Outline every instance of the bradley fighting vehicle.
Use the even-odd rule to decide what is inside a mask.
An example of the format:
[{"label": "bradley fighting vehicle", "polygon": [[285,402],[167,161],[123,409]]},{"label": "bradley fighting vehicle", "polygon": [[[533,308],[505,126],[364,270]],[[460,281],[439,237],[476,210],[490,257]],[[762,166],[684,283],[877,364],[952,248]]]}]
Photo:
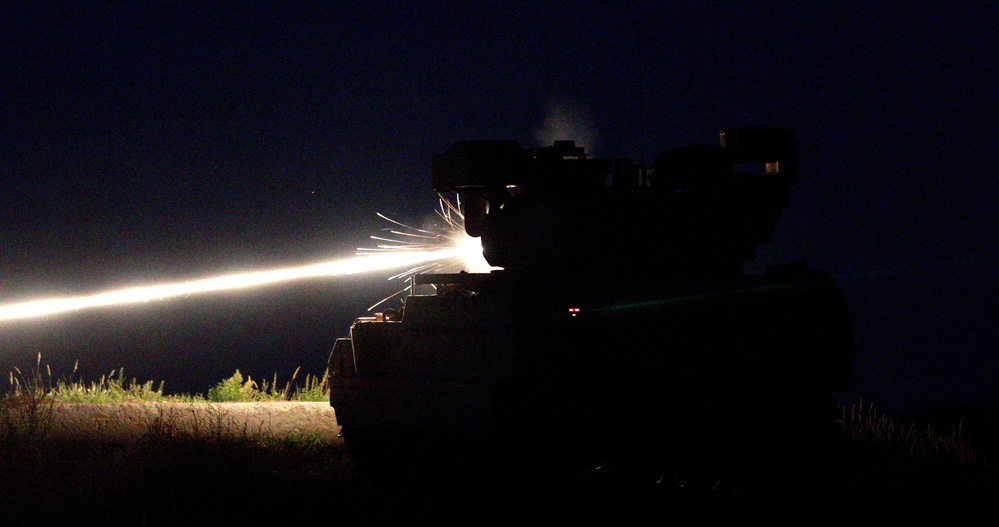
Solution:
[{"label": "bradley fighting vehicle", "polygon": [[694,145],[661,152],[650,167],[624,159],[592,159],[570,140],[527,149],[512,141],[461,141],[432,158],[432,186],[440,193],[458,193],[464,206],[464,228],[469,236],[480,237],[485,259],[499,269],[491,272],[413,275],[402,308],[355,319],[348,338],[338,339],[331,355],[331,399],[348,448],[359,464],[377,463],[405,445],[412,460],[436,449],[453,456],[459,449],[545,463],[642,463],[662,469],[726,471],[756,458],[767,466],[805,445],[818,445],[836,425],[836,394],[852,381],[853,342],[847,307],[830,274],[811,269],[805,260],[775,266],[760,274],[745,274],[744,262],[754,260],[757,247],[770,242],[797,176],[794,132],[777,127],[740,127],[721,130],[719,145]]}]

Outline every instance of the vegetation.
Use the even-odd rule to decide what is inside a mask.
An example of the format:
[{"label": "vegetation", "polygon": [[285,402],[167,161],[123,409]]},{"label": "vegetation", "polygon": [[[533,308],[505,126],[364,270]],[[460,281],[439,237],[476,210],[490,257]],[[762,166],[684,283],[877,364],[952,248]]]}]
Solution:
[{"label": "vegetation", "polygon": [[319,402],[329,401],[329,394],[327,386],[328,372],[321,377],[306,375],[302,385],[295,384],[300,368],[295,370],[290,380],[282,386],[278,385],[276,372],[271,382],[265,380],[258,384],[249,377],[244,380],[241,372],[237,369],[233,376],[220,382],[208,390],[207,400],[217,402],[279,401],[284,400]]},{"label": "vegetation", "polygon": [[[16,368],[9,375],[9,388],[0,401],[4,423],[9,427],[13,412],[18,412],[18,421],[29,427],[21,431],[30,435],[43,434],[51,411],[51,403],[81,403],[114,404],[129,402],[156,402],[205,403],[292,401],[324,402],[329,400],[328,371],[321,376],[306,375],[297,383],[300,369],[296,369],[288,381],[280,385],[276,372],[271,380],[256,380],[244,375],[237,369],[231,377],[221,380],[204,394],[163,394],[163,383],[143,382],[125,376],[124,369],[116,369],[94,381],[85,381],[77,376],[78,362],[68,377],[54,378],[48,364],[43,369],[40,354],[34,369],[26,375]],[[870,404],[861,403],[841,407],[842,417],[840,421],[845,437],[853,443],[886,452],[900,459],[946,461],[973,464],[992,464],[989,454],[972,449],[961,419],[953,423],[949,430],[941,432],[930,423],[903,422]]]},{"label": "vegetation", "polygon": [[[16,368],[9,376],[10,390],[4,395],[2,408],[24,407],[21,411],[38,413],[30,422],[43,422],[47,412],[45,403],[88,403],[111,404],[127,402],[241,402],[296,401],[323,402],[329,400],[328,371],[321,376],[307,375],[297,384],[300,368],[296,369],[288,381],[280,385],[276,372],[271,380],[256,381],[236,370],[233,375],[210,387],[205,395],[193,394],[164,395],[162,382],[157,384],[152,381],[139,382],[134,378],[127,378],[121,367],[95,381],[88,382],[77,377],[77,364],[68,378],[53,379],[51,368],[46,365],[42,376],[41,356],[39,354],[34,370],[26,375]],[[861,402],[847,407],[843,405],[841,423],[845,437],[852,442],[891,453],[899,458],[941,460],[984,465],[992,461],[988,456],[972,449],[963,429],[964,423],[960,419],[945,432],[941,432],[930,423],[903,422],[868,403]],[[31,402],[35,404],[21,405],[17,402]]]},{"label": "vegetation", "polygon": [[127,402],[242,402],[287,401],[320,402],[330,400],[327,387],[328,371],[321,376],[306,374],[299,384],[298,379],[300,368],[296,369],[289,380],[282,385],[278,381],[277,372],[271,379],[258,382],[236,370],[232,376],[219,382],[204,394],[184,394],[164,395],[162,382],[147,381],[140,383],[134,378],[126,378],[123,367],[113,370],[96,381],[85,381],[77,376],[78,361],[68,377],[55,379],[48,364],[44,368],[46,374],[42,375],[41,356],[39,355],[34,370],[25,374],[16,368],[9,374],[9,389],[4,397],[42,397],[50,401],[60,403],[84,403],[113,404]]},{"label": "vegetation", "polygon": [[843,409],[843,425],[847,438],[855,443],[878,449],[900,460],[919,460],[935,462],[953,462],[977,465],[989,465],[992,461],[988,454],[974,450],[970,445],[970,438],[965,434],[963,419],[959,419],[945,432],[940,431],[931,423],[904,422],[880,410],[870,403],[866,405],[862,402]]},{"label": "vegetation", "polygon": [[[208,396],[169,396],[162,394],[162,385],[126,378],[120,369],[93,382],[72,378],[54,380],[48,367],[43,369],[40,362],[28,375],[16,370],[9,375],[10,388],[0,400],[0,507],[6,522],[13,525],[51,525],[71,522],[76,525],[183,525],[234,521],[251,524],[303,520],[317,512],[313,504],[330,503],[329,492],[348,502],[354,489],[349,457],[338,439],[329,435],[295,430],[278,436],[240,424],[225,410],[223,401],[315,400],[325,384],[321,378],[307,377],[300,386],[292,379],[280,387],[275,381],[258,383],[238,372],[209,390]],[[99,403],[113,406],[133,402],[149,402],[158,410],[136,435],[107,437],[93,433],[67,437],[54,427],[57,403]],[[200,403],[196,418],[173,407],[158,403]],[[80,428],[103,430],[101,423],[82,422]]]},{"label": "vegetation", "polygon": [[[381,500],[357,473],[339,438],[297,431],[278,437],[235,425],[223,410],[226,402],[327,401],[326,376],[299,379],[297,370],[286,383],[252,379],[238,370],[202,395],[163,395],[162,383],[138,382],[118,369],[92,383],[76,377],[76,367],[70,377],[56,379],[40,360],[27,375],[16,369],[9,375],[9,388],[0,402],[0,503],[6,521],[20,525],[46,525],[71,521],[76,525],[168,525],[235,521],[245,523],[313,521],[316,513],[340,524],[365,524],[373,510],[399,507]],[[979,514],[999,488],[988,450],[973,449],[966,422],[958,420],[948,430],[926,422],[902,421],[868,403],[841,408],[846,457],[837,467],[836,476],[814,495],[821,515],[831,514],[825,503],[834,497],[844,519],[856,513],[844,509],[853,502],[859,510],[882,502],[894,521],[898,510],[910,510],[914,518],[931,509]],[[68,441],[53,433],[53,409],[57,403],[97,403],[114,405],[133,402],[203,403],[208,412],[201,419],[183,421],[166,412],[159,413],[137,436],[124,440],[93,437]],[[692,497],[679,487],[658,494],[674,511],[679,504],[700,512],[703,497]],[[595,503],[608,498],[606,483],[597,482],[580,490]],[[741,507],[738,497],[726,507]],[[574,487],[564,493],[574,495],[581,489]],[[623,500],[633,500],[630,490]],[[745,507],[737,510],[740,519]]]}]

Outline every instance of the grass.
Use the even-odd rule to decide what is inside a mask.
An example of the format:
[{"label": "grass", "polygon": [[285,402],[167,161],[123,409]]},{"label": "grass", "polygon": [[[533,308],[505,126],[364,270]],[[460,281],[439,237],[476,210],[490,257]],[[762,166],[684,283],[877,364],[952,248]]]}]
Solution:
[{"label": "grass", "polygon": [[[349,502],[354,489],[349,457],[338,439],[302,431],[276,436],[238,424],[223,408],[228,401],[311,401],[322,397],[324,378],[308,377],[296,384],[297,371],[287,383],[257,382],[237,372],[210,389],[206,395],[164,396],[161,385],[127,378],[120,369],[91,383],[74,377],[53,380],[51,369],[42,367],[40,358],[34,369],[26,374],[17,369],[9,375],[9,389],[0,400],[0,510],[4,523],[12,525],[185,525],[230,522],[251,524],[306,520],[323,503]],[[110,439],[93,434],[70,438],[53,432],[54,408],[57,403],[93,403],[115,405],[133,402],[164,403],[200,403],[201,412],[183,419],[176,406],[156,406],[158,412],[136,437]],[[86,426],[102,427],[102,423],[82,423]]]},{"label": "grass", "polygon": [[68,377],[54,378],[50,367],[46,364],[43,375],[40,354],[34,369],[25,375],[18,367],[8,374],[9,388],[4,397],[42,397],[53,402],[74,403],[113,404],[128,402],[246,402],[281,401],[321,402],[330,400],[327,386],[328,372],[320,376],[306,374],[299,383],[300,368],[296,369],[289,380],[280,385],[276,371],[270,381],[263,379],[258,382],[236,370],[232,376],[219,382],[207,390],[206,394],[163,394],[163,382],[146,381],[142,382],[126,377],[123,367],[113,370],[96,381],[87,381],[77,376],[78,361]]},{"label": "grass", "polygon": [[[316,513],[340,525],[362,523],[373,512],[394,506],[379,500],[354,469],[350,456],[338,440],[302,432],[275,437],[232,424],[223,409],[226,402],[295,401],[328,401],[325,378],[294,373],[287,382],[256,380],[237,371],[200,395],[163,395],[162,383],[139,382],[118,369],[91,383],[76,377],[76,367],[70,376],[56,379],[40,359],[27,375],[16,369],[9,377],[9,389],[0,400],[0,510],[7,524],[42,525],[70,522],[77,525],[190,525],[193,517],[203,523],[239,522],[249,524],[313,521]],[[843,437],[848,447],[836,473],[841,480],[831,481],[817,499],[824,516],[837,506],[843,519],[879,503],[893,520],[900,510],[911,511],[911,517],[922,519],[927,512],[945,511],[953,518],[974,512],[998,489],[989,451],[972,448],[972,431],[962,419],[944,427],[915,419],[903,420],[868,403],[841,407]],[[179,419],[163,410],[140,435],[127,441],[79,440],[68,442],[51,435],[54,404],[75,403],[177,402],[206,403],[214,410],[193,421]],[[675,488],[657,493],[656,510],[701,510],[703,496],[692,497]],[[608,490],[600,482],[563,493],[591,503],[606,501]],[[728,500],[724,505],[735,508],[739,503]]]},{"label": "grass", "polygon": [[971,447],[971,437],[965,432],[963,419],[959,418],[942,431],[929,422],[917,423],[915,418],[909,421],[904,421],[880,410],[871,403],[865,405],[862,401],[847,408],[843,406],[843,427],[848,439],[855,443],[878,449],[900,460],[915,460],[929,462],[957,463],[975,465],[992,465],[991,452],[980,452]]},{"label": "grass", "polygon": [[[210,387],[205,394],[163,394],[163,383],[142,382],[126,377],[123,368],[113,370],[96,381],[85,381],[77,376],[78,362],[68,377],[54,378],[48,364],[43,368],[40,354],[34,369],[27,374],[16,368],[9,375],[9,388],[0,401],[6,421],[10,421],[14,412],[23,429],[17,433],[34,437],[44,434],[52,403],[118,404],[128,402],[178,402],[182,403],[294,401],[325,402],[329,400],[328,371],[321,376],[306,375],[298,382],[300,368],[296,369],[289,380],[280,384],[276,372],[270,381],[263,379],[258,382],[236,370],[233,375]],[[851,442],[888,453],[900,460],[926,460],[983,465],[992,465],[991,452],[984,453],[972,449],[961,419],[942,432],[931,423],[904,422],[881,410],[871,403],[841,406],[842,416],[840,422],[846,438]]]},{"label": "grass", "polygon": [[276,372],[271,382],[264,380],[258,383],[248,376],[244,379],[242,373],[237,369],[233,376],[223,380],[208,390],[206,400],[220,402],[286,401],[324,402],[329,400],[329,392],[327,387],[328,371],[320,377],[306,374],[301,385],[295,383],[301,368],[297,368],[292,375],[291,379],[283,385],[279,385]]},{"label": "grass", "polygon": [[[126,377],[123,368],[113,370],[96,381],[86,381],[77,377],[78,362],[68,377],[54,378],[48,364],[43,369],[40,354],[34,369],[26,375],[16,368],[9,376],[9,390],[3,398],[6,408],[23,407],[23,411],[39,413],[28,421],[41,422],[48,411],[42,402],[114,404],[129,402],[246,402],[291,401],[325,402],[329,400],[328,371],[321,376],[307,375],[298,383],[300,368],[296,369],[288,381],[280,384],[276,372],[270,381],[263,379],[258,382],[236,370],[233,375],[210,387],[205,394],[163,394],[163,383],[142,382]],[[991,463],[991,458],[972,449],[961,419],[942,432],[929,423],[903,422],[870,403],[861,403],[841,407],[842,415],[840,422],[848,440],[887,452],[901,459],[946,461],[975,464]],[[13,404],[18,401],[32,403],[24,405]]]},{"label": "grass", "polygon": [[50,525],[70,523],[78,525],[186,525],[231,522],[250,524],[303,520],[302,509],[346,498],[353,492],[348,457],[342,446],[328,438],[302,434],[274,437],[230,425],[224,412],[211,413],[196,422],[181,425],[168,413],[161,414],[140,437],[127,441],[75,440],[69,442],[45,436],[43,416],[39,426],[19,429],[10,426],[18,417],[4,413],[0,444],[0,509],[9,525]]}]

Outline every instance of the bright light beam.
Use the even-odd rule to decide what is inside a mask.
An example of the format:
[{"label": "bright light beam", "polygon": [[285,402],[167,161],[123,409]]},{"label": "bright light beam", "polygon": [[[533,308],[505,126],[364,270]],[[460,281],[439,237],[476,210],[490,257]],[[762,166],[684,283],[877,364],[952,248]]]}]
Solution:
[{"label": "bright light beam", "polygon": [[[480,239],[469,237],[464,231],[461,204],[454,204],[440,195],[438,217],[445,223],[433,225],[433,230],[418,229],[392,219],[378,212],[378,216],[403,229],[386,229],[394,238],[374,236],[370,238],[382,242],[375,248],[359,248],[354,258],[289,268],[226,275],[184,282],[127,288],[108,292],[76,297],[38,300],[0,305],[0,322],[44,316],[96,307],[138,303],[199,293],[246,288],[305,278],[339,276],[403,268],[407,269],[393,276],[389,280],[404,278],[420,272],[443,272],[457,265],[471,272],[485,272],[492,269],[483,257]],[[379,304],[404,293],[404,289],[383,300]]]},{"label": "bright light beam", "polygon": [[468,249],[460,247],[447,247],[442,249],[369,254],[348,259],[338,260],[296,267],[219,276],[178,283],[136,287],[77,297],[36,300],[4,305],[0,305],[0,321],[31,318],[96,307],[144,302],[198,293],[246,288],[311,277],[341,276],[387,270],[402,267],[408,267],[429,262],[462,258]]}]

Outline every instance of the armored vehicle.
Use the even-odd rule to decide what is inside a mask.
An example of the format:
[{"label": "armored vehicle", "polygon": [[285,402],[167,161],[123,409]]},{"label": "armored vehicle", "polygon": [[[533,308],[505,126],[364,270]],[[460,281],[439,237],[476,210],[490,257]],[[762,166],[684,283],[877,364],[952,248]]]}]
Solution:
[{"label": "armored vehicle", "polygon": [[743,272],[759,246],[770,243],[797,177],[795,136],[792,130],[772,127],[740,127],[721,130],[717,145],[694,145],[661,152],[650,166],[626,158],[592,159],[572,141],[557,141],[551,146],[527,149],[512,141],[460,141],[432,158],[432,187],[441,193],[458,193],[463,204],[464,231],[481,239],[483,256],[495,269],[487,273],[413,274],[402,307],[355,319],[348,337],[337,340],[330,357],[330,398],[348,448],[360,465],[398,462],[397,453],[409,459],[465,454],[564,466],[635,464],[666,471],[730,472],[754,461],[770,467],[776,455],[790,459],[805,446],[817,446],[834,431],[837,408],[834,396],[852,381],[853,342],[847,306],[833,278],[802,260],[779,265],[757,274]]}]

